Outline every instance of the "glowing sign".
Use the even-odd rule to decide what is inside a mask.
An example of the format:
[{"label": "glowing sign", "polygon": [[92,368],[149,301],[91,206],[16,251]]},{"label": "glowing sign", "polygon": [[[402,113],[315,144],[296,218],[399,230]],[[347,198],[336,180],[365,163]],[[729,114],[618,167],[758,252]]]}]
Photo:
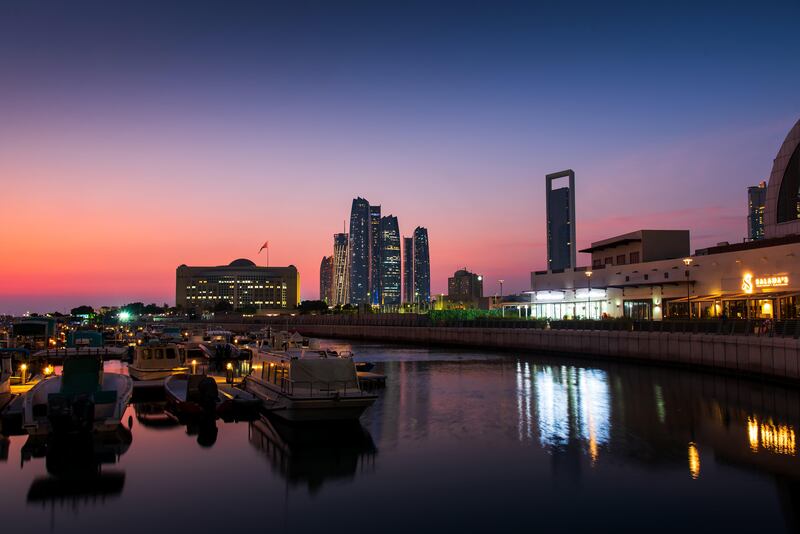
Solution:
[{"label": "glowing sign", "polygon": [[746,293],[751,294],[757,288],[761,288],[784,287],[789,285],[789,279],[788,275],[773,275],[757,277],[754,278],[752,274],[746,273],[742,279],[741,289]]},{"label": "glowing sign", "polygon": [[744,292],[749,294],[753,292],[752,274],[748,273],[743,276],[741,288]]}]

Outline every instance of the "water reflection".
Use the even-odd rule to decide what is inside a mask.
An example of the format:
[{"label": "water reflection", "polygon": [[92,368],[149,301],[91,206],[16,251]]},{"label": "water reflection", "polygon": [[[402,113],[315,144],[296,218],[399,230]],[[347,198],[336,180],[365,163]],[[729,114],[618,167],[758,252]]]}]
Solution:
[{"label": "water reflection", "polygon": [[374,471],[375,456],[377,451],[370,435],[357,421],[325,424],[290,425],[277,418],[264,415],[249,424],[249,442],[267,459],[274,470],[291,485],[306,485],[310,493],[318,492],[325,481],[341,479],[353,479],[357,474]]},{"label": "water reflection", "polygon": [[688,460],[689,470],[690,474],[693,479],[698,479],[700,475],[700,458],[698,450],[696,445],[694,442],[690,442],[688,448]]},{"label": "water reflection", "polygon": [[116,464],[119,457],[127,451],[132,442],[131,432],[120,424],[116,432],[88,435],[52,437],[42,436],[29,436],[21,450],[21,459],[22,465],[32,460],[44,457],[48,476],[37,476],[30,485],[27,497],[28,503],[54,503],[69,504],[73,507],[82,502],[96,503],[121,494],[125,483],[125,472],[117,470],[106,470],[103,466]]},{"label": "water reflection", "polygon": [[782,424],[776,425],[770,420],[759,424],[758,417],[748,417],[748,438],[751,451],[757,453],[762,450],[784,455],[796,455],[795,436],[795,432],[792,426]]},{"label": "water reflection", "polygon": [[593,463],[598,459],[600,447],[608,442],[610,435],[610,397],[607,372],[597,369],[586,369],[564,366],[549,366],[533,365],[518,360],[516,368],[518,432],[520,441],[532,438],[532,402],[535,406],[538,440],[543,447],[564,448],[572,441],[582,441]]},{"label": "water reflection", "polygon": [[164,400],[160,402],[145,402],[134,404],[134,409],[137,422],[145,427],[156,430],[166,430],[180,425],[178,419],[169,413],[166,409],[167,404]]}]

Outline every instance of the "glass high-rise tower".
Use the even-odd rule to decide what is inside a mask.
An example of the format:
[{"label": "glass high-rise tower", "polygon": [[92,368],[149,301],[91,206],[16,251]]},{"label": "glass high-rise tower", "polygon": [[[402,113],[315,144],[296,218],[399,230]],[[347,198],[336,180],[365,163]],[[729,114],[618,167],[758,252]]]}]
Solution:
[{"label": "glass high-rise tower", "polygon": [[748,187],[748,218],[747,223],[749,240],[758,240],[764,238],[764,213],[765,209],[767,185],[763,181],[757,186]]},{"label": "glass high-rise tower", "polygon": [[333,298],[333,256],[326,256],[322,258],[320,268],[320,300],[325,302],[326,304],[331,305]]},{"label": "glass high-rise tower", "polygon": [[423,227],[418,227],[414,230],[413,239],[413,298],[421,304],[430,304],[430,259],[428,235],[427,229]]},{"label": "glass high-rise tower", "polygon": [[414,250],[413,237],[403,237],[403,301],[406,303],[414,303]]},{"label": "glass high-rise tower", "polygon": [[401,302],[401,264],[400,235],[397,217],[391,216],[381,217],[381,305],[387,307],[398,307]]},{"label": "glass high-rise tower", "polygon": [[[556,173],[546,175],[546,201],[548,270],[553,271],[576,267],[575,214],[575,172],[569,169]],[[561,178],[568,178],[568,186],[553,189],[553,181]]]},{"label": "glass high-rise tower", "polygon": [[333,296],[330,305],[334,306],[347,304],[347,300],[349,292],[349,264],[348,251],[349,241],[348,234],[344,233],[334,234],[333,276]]},{"label": "glass high-rise tower", "polygon": [[370,214],[370,245],[371,249],[370,258],[370,282],[369,287],[370,303],[373,305],[379,305],[381,301],[381,209],[381,205],[369,206]]},{"label": "glass high-rise tower", "polygon": [[366,303],[369,290],[371,245],[370,240],[370,206],[368,200],[360,198],[353,199],[350,220],[350,243],[349,248],[350,268],[349,303],[354,304]]}]

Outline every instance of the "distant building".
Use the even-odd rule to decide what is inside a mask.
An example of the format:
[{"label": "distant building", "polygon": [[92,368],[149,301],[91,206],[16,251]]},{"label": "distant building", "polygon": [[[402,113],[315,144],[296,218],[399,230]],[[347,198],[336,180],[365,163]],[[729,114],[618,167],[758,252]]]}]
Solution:
[{"label": "distant building", "polygon": [[[546,175],[546,201],[548,270],[561,270],[574,267],[576,262],[575,213],[575,173],[571,169]],[[569,178],[568,186],[555,189],[552,186],[553,181],[560,178]]]},{"label": "distant building", "polygon": [[370,238],[370,206],[368,201],[360,197],[352,200],[350,220],[350,242],[349,246],[350,268],[349,302],[353,304],[366,303],[369,289],[371,245]]},{"label": "distant building", "polygon": [[387,307],[395,307],[401,304],[401,262],[400,235],[397,217],[389,215],[381,218],[381,294],[380,305]]},{"label": "distant building", "polygon": [[430,257],[428,235],[427,229],[422,227],[418,227],[414,230],[413,239],[413,249],[414,247],[413,260],[414,264],[413,273],[414,292],[420,304],[430,304],[431,297],[430,286]]},{"label": "distant building", "polygon": [[322,258],[320,269],[320,295],[319,299],[330,305],[333,300],[333,256],[326,256]]},{"label": "distant building", "polygon": [[333,272],[333,281],[331,306],[337,306],[347,304],[349,295],[349,236],[345,233],[336,233],[334,237]]},{"label": "distant building", "polygon": [[374,206],[370,205],[370,215],[370,281],[369,288],[370,300],[372,305],[379,305],[381,296],[381,205]]},{"label": "distant building", "polygon": [[464,268],[455,272],[453,276],[448,279],[448,290],[447,301],[449,305],[459,303],[466,306],[477,307],[483,295],[483,280],[482,276],[468,271]]},{"label": "distant building", "polygon": [[406,303],[410,303],[414,302],[414,250],[413,237],[403,237],[403,301]]},{"label": "distant building", "polygon": [[235,310],[250,308],[267,311],[286,310],[293,310],[299,303],[300,288],[299,275],[295,266],[281,267],[261,267],[247,259],[238,259],[227,265],[212,267],[203,267],[180,265],[176,271],[176,305],[184,309],[213,310],[219,303],[228,303]]},{"label": "distant building", "polygon": [[757,186],[748,187],[748,217],[747,221],[748,229],[748,239],[752,241],[759,240],[764,238],[764,214],[766,201],[767,187],[767,183],[763,181]]}]

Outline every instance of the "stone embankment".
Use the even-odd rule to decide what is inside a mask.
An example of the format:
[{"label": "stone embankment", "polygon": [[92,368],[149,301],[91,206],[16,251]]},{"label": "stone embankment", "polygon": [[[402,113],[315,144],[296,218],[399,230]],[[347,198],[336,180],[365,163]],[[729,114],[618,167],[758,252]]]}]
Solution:
[{"label": "stone embankment", "polygon": [[621,361],[642,361],[761,376],[794,381],[800,380],[800,340],[794,338],[655,332],[493,328],[418,326],[379,326],[290,323],[284,325],[309,337],[355,339],[391,343],[428,344],[490,349],[534,351],[606,358]]}]

